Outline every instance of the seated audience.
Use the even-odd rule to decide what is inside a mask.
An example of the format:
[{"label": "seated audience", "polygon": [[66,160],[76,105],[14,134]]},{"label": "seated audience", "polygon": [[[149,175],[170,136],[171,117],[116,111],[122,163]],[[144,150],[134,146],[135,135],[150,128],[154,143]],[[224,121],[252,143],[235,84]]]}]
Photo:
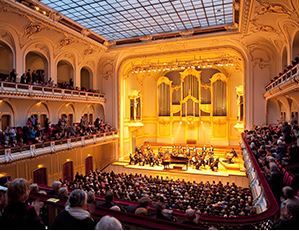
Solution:
[{"label": "seated audience", "polygon": [[45,229],[41,219],[39,216],[39,212],[43,204],[37,202],[33,202],[31,206],[26,203],[28,199],[29,195],[29,185],[26,180],[21,178],[17,178],[8,184],[7,195],[7,205],[4,210],[1,223],[0,225],[1,229]]},{"label": "seated audience", "polygon": [[113,217],[107,215],[107,216],[102,217],[98,223],[96,225],[96,230],[123,230],[121,222],[117,219]]},{"label": "seated audience", "polygon": [[59,214],[58,214],[53,223],[51,228],[57,230],[55,229],[62,230],[77,230],[94,229],[95,224],[90,214],[86,209],[87,209],[87,195],[85,191],[79,189],[75,189],[77,190],[72,191],[70,195],[68,200],[68,204],[63,211]]}]

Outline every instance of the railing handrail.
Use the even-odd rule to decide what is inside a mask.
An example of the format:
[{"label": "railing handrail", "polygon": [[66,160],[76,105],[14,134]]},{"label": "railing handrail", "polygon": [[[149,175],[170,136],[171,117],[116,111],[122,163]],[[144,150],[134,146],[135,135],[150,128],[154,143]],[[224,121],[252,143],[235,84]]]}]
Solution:
[{"label": "railing handrail", "polygon": [[[53,93],[54,90],[61,90],[61,93],[65,94],[65,92],[66,91],[71,91],[71,95],[76,92],[80,95],[80,94],[84,93],[86,97],[98,97],[102,98],[106,95],[103,93],[99,92],[87,91],[72,89],[56,87],[52,86],[42,85],[26,84],[13,82],[5,81],[0,81],[1,82],[1,86],[3,89],[5,84],[13,86],[18,89],[19,89],[19,86],[26,87],[28,87],[28,90],[36,91],[31,89],[34,87],[40,87],[42,92],[44,92],[44,89],[51,89]],[[66,94],[70,94],[68,93],[66,93]]]},{"label": "railing handrail", "polygon": [[[299,63],[293,66],[293,67],[289,69],[285,72],[279,77],[273,81],[272,81],[265,86],[266,91],[267,91],[284,82],[288,79],[289,79],[294,76],[293,75],[292,72],[293,70],[298,68],[297,72],[296,73],[299,71]],[[288,74],[292,74],[287,78],[286,79],[286,75],[288,75]]]}]

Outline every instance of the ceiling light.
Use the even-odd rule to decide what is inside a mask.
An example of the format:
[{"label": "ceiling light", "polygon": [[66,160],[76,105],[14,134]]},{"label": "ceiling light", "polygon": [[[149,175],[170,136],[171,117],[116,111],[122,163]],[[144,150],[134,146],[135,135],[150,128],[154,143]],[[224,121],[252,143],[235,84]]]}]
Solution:
[{"label": "ceiling light", "polygon": [[39,11],[40,8],[37,6],[33,7],[35,8],[35,10]]}]

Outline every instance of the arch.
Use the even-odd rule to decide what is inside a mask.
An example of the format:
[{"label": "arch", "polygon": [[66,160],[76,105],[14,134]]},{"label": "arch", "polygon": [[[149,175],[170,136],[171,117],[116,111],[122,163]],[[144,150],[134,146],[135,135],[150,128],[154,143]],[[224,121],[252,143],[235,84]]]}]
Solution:
[{"label": "arch", "polygon": [[69,61],[65,60],[60,60],[57,64],[57,83],[63,83],[65,82],[69,84],[70,83],[70,79],[74,80],[74,68],[72,64]]},{"label": "arch", "polygon": [[285,45],[282,52],[281,61],[282,66],[281,70],[283,70],[287,67],[288,63],[288,59],[287,48]]},{"label": "arch", "polygon": [[93,74],[90,68],[86,66],[85,66],[83,67],[82,67],[80,72],[80,76],[81,90],[82,88],[85,89],[92,89],[92,84]]},{"label": "arch", "polygon": [[82,116],[87,116],[89,124],[90,122],[92,125],[96,116],[95,115],[95,110],[93,105],[87,105],[82,112]]},{"label": "arch", "polygon": [[105,121],[105,110],[103,105],[102,104],[99,104],[95,105],[96,114],[94,115],[100,119],[103,119],[101,120]]},{"label": "arch", "polygon": [[37,77],[36,81],[32,73],[32,77],[31,81],[34,82],[32,81],[44,82],[48,80],[49,72],[48,73],[49,67],[49,65],[47,57],[43,54],[37,51],[31,51],[27,53],[25,57],[25,69],[26,71],[30,70],[30,72],[31,72],[35,71],[37,76],[36,79]]},{"label": "arch", "polygon": [[33,171],[33,182],[38,184],[39,185],[46,185],[44,186],[48,185],[47,172],[47,168],[43,167],[41,168],[39,168]]},{"label": "arch", "polygon": [[[14,116],[14,111],[12,106],[9,102],[2,100],[0,100],[0,111],[1,119],[1,129],[3,130],[7,127],[2,127],[2,125],[9,126],[14,126],[15,122],[14,124],[15,117]],[[2,121],[2,119],[5,120],[3,119],[7,120],[8,118],[4,116],[9,116],[9,117],[9,121]]]},{"label": "arch", "polygon": [[73,180],[73,161],[68,161],[64,163],[63,166],[63,180],[65,180],[69,181],[69,182]]},{"label": "arch", "polygon": [[[2,21],[0,26],[1,42],[5,43],[11,50],[13,54],[13,68],[16,68],[16,63],[17,51],[16,44],[19,44],[19,38],[17,32],[19,30],[17,30],[9,24],[7,24]],[[1,58],[0,60],[2,60]]]},{"label": "arch", "polygon": [[88,156],[85,160],[85,172],[87,176],[91,170],[92,172],[93,170],[93,158],[92,156]]},{"label": "arch", "polygon": [[294,37],[292,45],[292,60],[293,60],[297,57],[299,57],[299,31],[297,31]]},{"label": "arch", "polygon": [[44,102],[39,102],[34,104],[28,109],[27,116],[28,117],[35,115],[37,118],[38,124],[39,122],[41,126],[44,127],[46,118],[50,119],[50,115],[48,105]]},{"label": "arch", "polygon": [[10,46],[5,42],[4,41],[0,41],[0,61],[1,59],[0,66],[0,80],[5,80],[8,76],[10,72],[14,67],[14,53]]},{"label": "arch", "polygon": [[63,114],[64,115],[65,115],[67,119],[67,125],[70,126],[74,123],[76,114],[75,112],[75,108],[73,104],[69,103],[67,103],[63,105],[59,108],[58,113],[58,118],[61,118]]}]

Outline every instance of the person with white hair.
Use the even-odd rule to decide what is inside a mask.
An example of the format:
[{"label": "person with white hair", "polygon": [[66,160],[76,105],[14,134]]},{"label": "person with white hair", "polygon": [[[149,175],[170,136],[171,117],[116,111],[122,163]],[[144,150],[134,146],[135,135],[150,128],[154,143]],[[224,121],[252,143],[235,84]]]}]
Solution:
[{"label": "person with white hair", "polygon": [[107,215],[103,217],[99,221],[96,226],[96,230],[123,230],[122,225],[120,221],[114,217]]},{"label": "person with white hair", "polygon": [[81,229],[79,230],[90,229],[94,229],[95,225],[95,224],[90,214],[87,210],[87,195],[85,191],[78,189],[74,189],[76,190],[72,191],[69,197],[67,205],[63,211],[59,214],[58,214],[53,223],[51,229],[68,230],[76,230]]}]

